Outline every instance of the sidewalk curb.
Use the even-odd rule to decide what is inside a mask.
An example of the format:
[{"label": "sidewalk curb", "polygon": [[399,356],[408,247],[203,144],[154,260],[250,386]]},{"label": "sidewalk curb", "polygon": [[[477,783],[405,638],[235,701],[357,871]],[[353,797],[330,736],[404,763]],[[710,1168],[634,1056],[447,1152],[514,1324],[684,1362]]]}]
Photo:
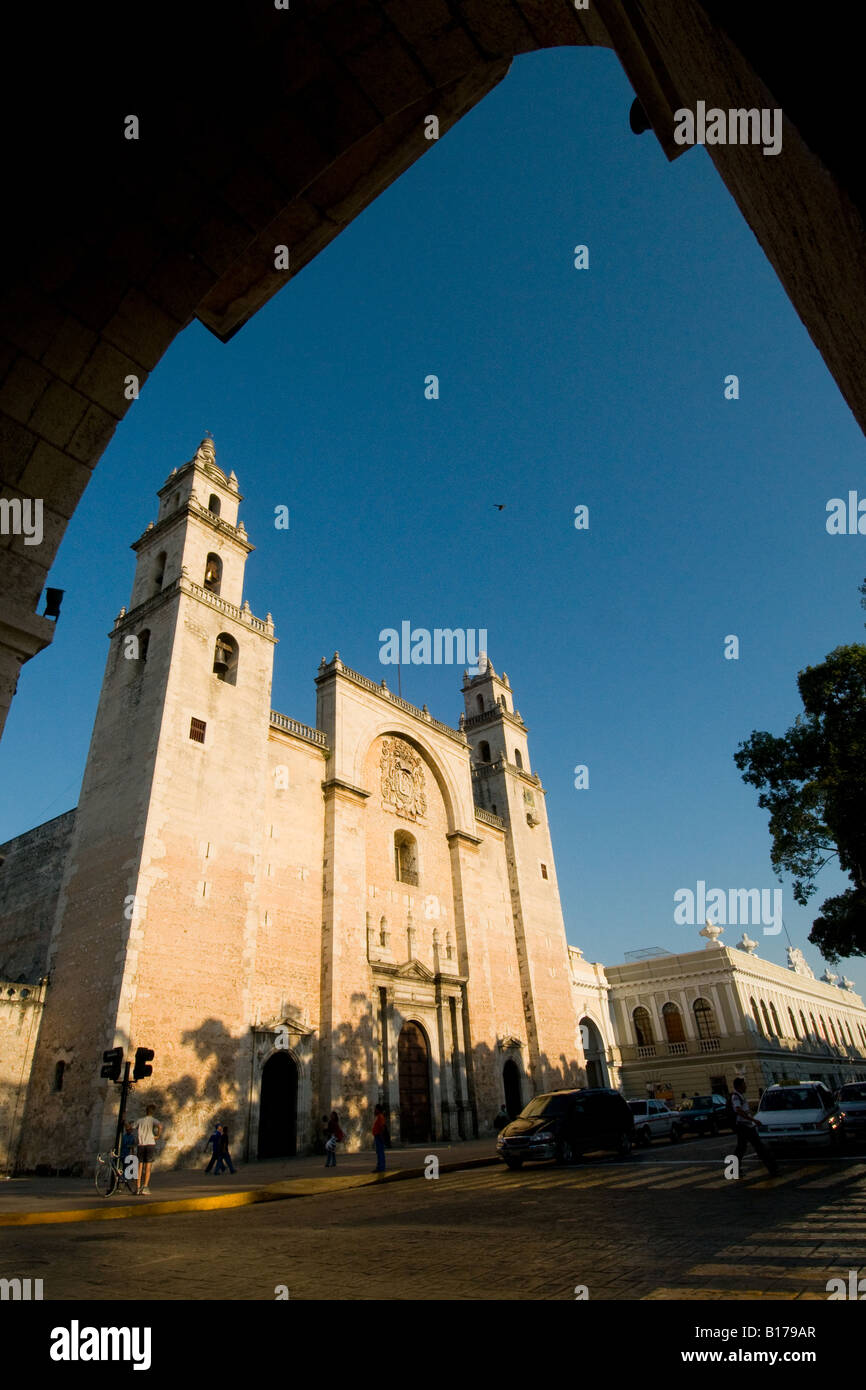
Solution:
[{"label": "sidewalk curb", "polygon": [[[134,1205],[110,1206],[110,1197],[104,1206],[50,1211],[0,1212],[0,1227],[14,1227],[141,1218],[191,1212],[238,1208],[265,1202],[287,1200],[319,1195],[329,1191],[375,1186],[424,1176],[425,1171],[423,1167],[394,1169],[381,1174],[373,1173],[347,1176],[341,1179],[310,1178],[286,1179],[257,1188],[223,1194],[152,1202],[144,1201]],[[452,1172],[499,1165],[500,1159],[494,1156],[440,1164],[439,1173]]]}]

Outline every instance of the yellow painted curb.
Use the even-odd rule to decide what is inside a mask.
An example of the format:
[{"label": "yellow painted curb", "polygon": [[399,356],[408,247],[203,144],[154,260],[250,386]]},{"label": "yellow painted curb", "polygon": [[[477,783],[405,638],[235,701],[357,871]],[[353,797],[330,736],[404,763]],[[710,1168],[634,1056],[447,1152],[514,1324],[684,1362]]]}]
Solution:
[{"label": "yellow painted curb", "polygon": [[[344,1190],[422,1176],[425,1168],[411,1168],[333,1178],[286,1179],[255,1189],[206,1196],[158,1201],[143,1199],[132,1205],[111,1205],[112,1198],[104,1198],[105,1205],[55,1211],[19,1212],[0,1212],[0,1227],[14,1227],[94,1221],[115,1220],[190,1212],[237,1208],[254,1204],[316,1195],[335,1190]],[[499,1164],[498,1158],[482,1158],[440,1166],[440,1172]]]}]

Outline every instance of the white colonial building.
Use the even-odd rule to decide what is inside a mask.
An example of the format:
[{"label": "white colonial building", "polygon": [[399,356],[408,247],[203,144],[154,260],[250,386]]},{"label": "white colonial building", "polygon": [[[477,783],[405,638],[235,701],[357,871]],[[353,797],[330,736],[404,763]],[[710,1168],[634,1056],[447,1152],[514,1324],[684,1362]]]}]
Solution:
[{"label": "white colonial building", "polygon": [[583,1033],[588,1076],[592,1063],[594,1083],[620,1086],[629,1098],[651,1094],[679,1100],[683,1094],[727,1092],[735,1075],[745,1076],[749,1091],[756,1093],[773,1082],[804,1077],[824,1081],[832,1090],[850,1080],[866,1080],[866,1008],[849,981],[828,971],[818,980],[800,950],[789,948],[787,968],[758,957],[756,943],[744,935],[735,947],[717,941],[723,929],[712,925],[701,930],[709,939],[704,949],[674,954],[656,950],[607,968],[585,962],[580,951],[571,950],[572,986]]}]

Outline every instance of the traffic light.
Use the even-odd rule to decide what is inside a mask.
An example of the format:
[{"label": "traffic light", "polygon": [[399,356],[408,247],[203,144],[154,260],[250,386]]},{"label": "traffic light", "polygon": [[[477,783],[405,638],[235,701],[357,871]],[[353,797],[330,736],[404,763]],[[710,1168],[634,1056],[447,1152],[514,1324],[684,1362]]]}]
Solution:
[{"label": "traffic light", "polygon": [[103,1052],[103,1063],[100,1074],[101,1078],[113,1081],[118,1081],[122,1072],[124,1052],[122,1047],[116,1047]]},{"label": "traffic light", "polygon": [[133,1071],[133,1081],[138,1081],[146,1078],[152,1075],[152,1067],[148,1064],[154,1056],[154,1051],[151,1049],[140,1047],[136,1049],[134,1066]]}]

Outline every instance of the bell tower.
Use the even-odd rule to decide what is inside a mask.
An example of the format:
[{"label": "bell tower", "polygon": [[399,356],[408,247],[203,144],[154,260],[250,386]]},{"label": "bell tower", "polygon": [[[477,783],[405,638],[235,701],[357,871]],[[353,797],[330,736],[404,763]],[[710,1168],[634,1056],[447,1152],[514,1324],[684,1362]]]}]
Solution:
[{"label": "bell tower", "polygon": [[512,911],[531,1064],[537,1091],[566,1084],[586,1084],[576,1069],[566,1080],[563,1075],[565,1059],[583,1056],[572,1003],[568,951],[543,788],[540,778],[531,770],[527,728],[515,704],[507,674],[498,675],[485,655],[480,657],[478,675],[464,674],[463,692],[465,711],[459,723],[470,744],[475,804],[501,818],[505,826]]},{"label": "bell tower", "polygon": [[[213,441],[206,437],[188,463],[173,471],[160,491],[157,517],[132,546],[137,558],[130,605],[115,619],[49,954],[51,978],[35,1059],[21,1160],[50,1148],[59,1167],[77,1163],[112,1141],[115,1087],[99,1078],[101,1053],[112,1046],[154,1048],[153,1077],[138,1087],[137,1101],[161,1104],[160,1055],[172,1050],[172,1075],[200,1075],[203,1055],[212,1059],[211,1096],[234,1095],[249,1076],[249,995],[257,929],[261,837],[267,787],[267,749],[274,639],[273,620],[256,618],[243,598],[244,568],[252,549],[239,516],[238,478],[218,468]],[[166,1140],[167,1157],[182,1151],[189,1139],[178,1120]],[[54,1096],[50,1079],[58,1058],[65,1061],[63,1096]]]}]

